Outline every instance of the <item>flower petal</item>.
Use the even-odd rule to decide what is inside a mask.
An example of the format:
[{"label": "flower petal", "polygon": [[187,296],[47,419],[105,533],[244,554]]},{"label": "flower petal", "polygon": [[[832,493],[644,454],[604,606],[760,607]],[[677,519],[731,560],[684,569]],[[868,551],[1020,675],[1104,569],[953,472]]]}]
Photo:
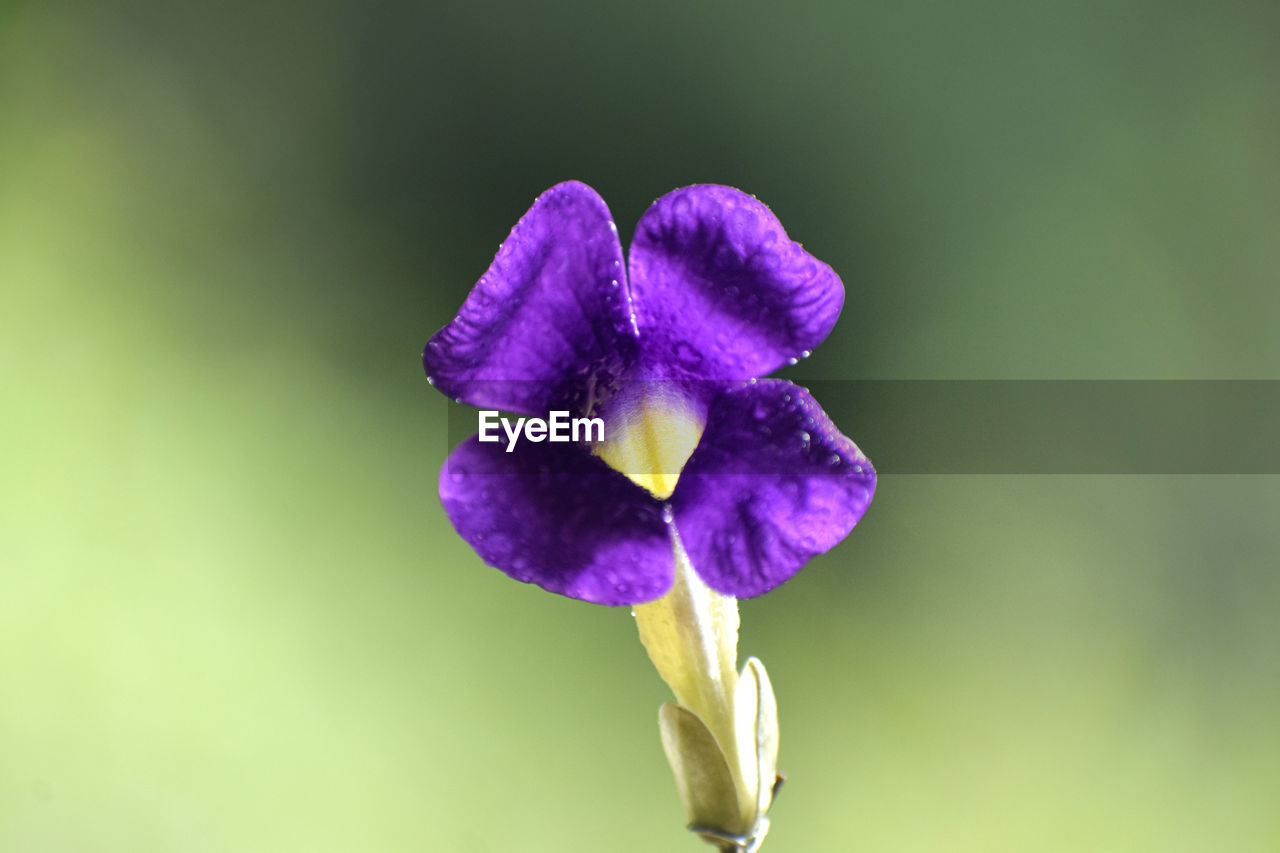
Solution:
[{"label": "flower petal", "polygon": [[781,380],[764,380],[721,395],[713,402],[702,440],[684,467],[671,501],[676,527],[694,568],[711,588],[741,599],[764,593],[790,578],[814,555],[828,551],[845,538],[865,512],[874,494],[875,474],[868,460],[850,439],[842,435],[805,389]]},{"label": "flower petal", "polygon": [[674,574],[673,548],[660,504],[640,488],[576,445],[521,442],[508,454],[501,443],[482,443],[474,436],[454,450],[442,470],[438,488],[444,508],[456,530],[486,562],[514,578],[569,597],[606,605],[630,605],[658,598],[670,588]]},{"label": "flower petal", "polygon": [[596,192],[581,182],[571,181],[554,186],[539,197],[502,244],[492,264],[470,293],[456,318],[433,336],[422,354],[429,379],[446,394],[473,405],[534,415],[561,408],[583,413],[593,409],[595,398],[635,360],[637,332],[631,317],[622,252],[608,208]]},{"label": "flower petal", "polygon": [[641,334],[644,359],[652,376],[742,380],[763,376],[792,359],[802,358],[828,335],[840,314],[845,293],[838,275],[788,238],[779,221],[764,204],[737,189],[716,185],[696,185],[674,191],[658,199],[639,221],[629,257],[632,297]]}]

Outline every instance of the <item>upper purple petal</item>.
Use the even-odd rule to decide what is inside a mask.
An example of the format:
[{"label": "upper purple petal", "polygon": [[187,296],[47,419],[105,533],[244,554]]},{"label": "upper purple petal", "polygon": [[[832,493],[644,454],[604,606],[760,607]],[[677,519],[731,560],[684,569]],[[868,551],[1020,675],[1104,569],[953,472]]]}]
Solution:
[{"label": "upper purple petal", "polygon": [[792,359],[803,357],[828,335],[840,313],[845,293],[838,275],[788,237],[775,215],[757,199],[731,187],[696,184],[660,197],[639,220],[629,256],[631,287],[647,372],[655,376],[739,380],[764,376]]},{"label": "upper purple petal", "polygon": [[472,290],[455,319],[433,335],[422,356],[429,379],[446,394],[476,406],[541,415],[552,409],[566,409],[581,413],[592,409],[596,398],[635,361],[637,333],[630,311],[622,252],[608,207],[595,191],[581,182],[571,181],[554,186],[539,197],[501,245],[492,264]]},{"label": "upper purple petal", "polygon": [[842,435],[806,390],[782,380],[763,380],[720,395],[711,405],[705,433],[683,470],[670,502],[677,530],[694,568],[708,585],[725,594],[746,598],[764,593],[791,578],[812,556],[828,551],[847,536],[871,503],[876,478],[871,464],[851,440]]},{"label": "upper purple petal", "polygon": [[502,443],[482,443],[475,436],[456,448],[446,462],[439,479],[439,491],[446,513],[457,531],[486,562],[514,578],[566,596],[604,605],[628,605],[656,599],[670,588],[674,575],[673,549],[660,504],[637,485],[576,445],[521,442],[508,454]]}]

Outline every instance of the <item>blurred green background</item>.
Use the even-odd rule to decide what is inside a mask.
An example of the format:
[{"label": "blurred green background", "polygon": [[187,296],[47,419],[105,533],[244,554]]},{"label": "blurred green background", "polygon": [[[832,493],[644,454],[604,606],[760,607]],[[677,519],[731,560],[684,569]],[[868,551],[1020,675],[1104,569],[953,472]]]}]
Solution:
[{"label": "blurred green background", "polygon": [[[453,313],[519,215],[543,188],[576,176],[604,194],[625,236],[653,197],[691,181],[735,184],[769,203],[792,234],[842,275],[850,294],[842,323],[796,378],[1280,378],[1280,52],[1280,6],[1267,2],[971,3],[715,2],[626,4],[180,3],[140,0],[96,6],[25,2],[0,6],[0,849],[6,853],[694,850],[659,744],[655,714],[666,693],[637,642],[629,614],[556,598],[487,570],[452,532],[437,503],[434,478],[447,451],[445,406],[421,375],[421,346]],[[1277,477],[888,476],[852,538],[773,594],[744,604],[743,652],[766,660],[781,702],[785,786],[766,851],[1269,851],[1280,849],[1280,585]],[[858,400],[832,399],[844,431],[858,438]]]}]

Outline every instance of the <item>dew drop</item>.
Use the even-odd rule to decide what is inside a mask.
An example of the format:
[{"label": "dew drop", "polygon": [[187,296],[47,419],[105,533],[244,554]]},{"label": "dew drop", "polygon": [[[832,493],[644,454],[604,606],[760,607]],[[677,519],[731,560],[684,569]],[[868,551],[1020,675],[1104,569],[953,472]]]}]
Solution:
[{"label": "dew drop", "polygon": [[610,281],[611,288],[612,287],[616,288],[620,285],[619,284],[618,280],[614,279]]},{"label": "dew drop", "polygon": [[860,474],[865,472],[864,471],[863,466],[859,465],[855,465],[854,468],[855,472]]},{"label": "dew drop", "polygon": [[812,352],[811,350],[803,350],[800,354],[799,358],[803,359],[807,358],[811,356]]},{"label": "dew drop", "polygon": [[702,353],[686,341],[680,341],[675,344],[675,355],[678,362],[682,367],[691,370],[695,370],[702,365],[704,359]]},{"label": "dew drop", "polygon": [[673,511],[670,504],[664,504],[662,508],[662,519],[667,524],[673,523],[674,519]]},{"label": "dew drop", "polygon": [[837,454],[833,453],[828,460],[828,464],[832,467],[838,467],[842,462],[842,458]]},{"label": "dew drop", "polygon": [[608,225],[611,231],[615,234],[617,233],[617,227],[614,221],[608,220]]},{"label": "dew drop", "polygon": [[787,359],[787,365],[793,366],[798,363],[799,359],[795,357],[791,357]]},{"label": "dew drop", "polygon": [[434,387],[435,384],[435,380],[432,376],[428,375],[427,380],[429,384],[430,385]]}]

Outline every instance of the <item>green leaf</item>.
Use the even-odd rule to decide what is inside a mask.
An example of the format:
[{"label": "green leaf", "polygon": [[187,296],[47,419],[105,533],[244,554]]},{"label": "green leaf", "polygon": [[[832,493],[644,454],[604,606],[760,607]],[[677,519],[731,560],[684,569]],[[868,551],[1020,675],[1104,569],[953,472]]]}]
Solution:
[{"label": "green leaf", "polygon": [[659,721],[663,745],[675,777],[677,787],[691,825],[719,829],[732,834],[747,833],[753,822],[752,816],[742,814],[733,775],[724,753],[713,734],[695,713],[669,701],[660,708]]},{"label": "green leaf", "polygon": [[740,686],[744,683],[755,686],[754,707],[754,751],[757,773],[757,817],[763,817],[771,806],[772,794],[777,776],[777,764],[780,736],[776,700],[766,669],[759,659],[751,657],[745,663],[739,685],[739,693],[744,689]]}]

